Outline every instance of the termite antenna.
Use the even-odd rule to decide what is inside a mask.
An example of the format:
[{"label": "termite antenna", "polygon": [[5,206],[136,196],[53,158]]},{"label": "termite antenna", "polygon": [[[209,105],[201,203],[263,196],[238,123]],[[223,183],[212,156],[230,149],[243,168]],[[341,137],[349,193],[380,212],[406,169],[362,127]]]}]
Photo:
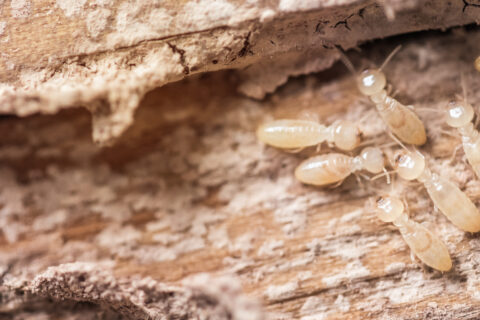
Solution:
[{"label": "termite antenna", "polygon": [[461,76],[461,83],[463,95],[463,99],[466,104],[467,102],[467,92],[465,80],[465,74],[462,72],[460,76]]},{"label": "termite antenna", "polygon": [[400,50],[402,46],[400,45],[398,45],[387,57],[383,63],[380,67],[379,70],[382,70],[390,61],[396,53]]},{"label": "termite antenna", "polygon": [[425,158],[425,156],[414,146],[413,148],[414,152],[421,156],[421,157]]},{"label": "termite antenna", "polygon": [[436,113],[441,113],[445,112],[434,108],[422,107],[419,108],[415,108],[415,111],[420,112],[426,111]]},{"label": "termite antenna", "polygon": [[377,145],[378,148],[383,149],[397,145],[397,142],[386,142],[380,145]]},{"label": "termite antenna", "polygon": [[390,194],[394,194],[395,188],[395,184],[394,175],[391,180],[390,189]]},{"label": "termite antenna", "polygon": [[386,176],[387,184],[390,184],[391,180],[390,177],[390,173],[394,173],[397,171],[388,171],[384,168],[383,167],[383,172],[374,176],[370,178],[370,181],[373,181],[385,176]]},{"label": "termite antenna", "polygon": [[363,141],[357,146],[358,148],[371,145],[376,145],[376,144],[380,138],[375,138],[371,140],[367,140]]},{"label": "termite antenna", "polygon": [[410,152],[410,151],[399,139],[395,137],[391,131],[388,131],[388,135],[399,145],[404,149],[409,152]]},{"label": "termite antenna", "polygon": [[391,183],[391,179],[390,174],[384,166],[383,171],[386,175],[387,184],[390,184]]},{"label": "termite antenna", "polygon": [[369,197],[365,203],[365,210],[368,212],[375,212],[376,207],[375,202],[376,202],[374,198],[375,197]]},{"label": "termite antenna", "polygon": [[347,68],[354,76],[355,77],[357,76],[357,72],[354,67],[353,64],[343,51],[337,45],[336,47],[337,51],[340,55],[340,58],[341,60]]},{"label": "termite antenna", "polygon": [[410,216],[410,209],[408,203],[406,199],[405,194],[403,194],[402,197],[402,201],[404,205],[404,209],[407,215]]}]

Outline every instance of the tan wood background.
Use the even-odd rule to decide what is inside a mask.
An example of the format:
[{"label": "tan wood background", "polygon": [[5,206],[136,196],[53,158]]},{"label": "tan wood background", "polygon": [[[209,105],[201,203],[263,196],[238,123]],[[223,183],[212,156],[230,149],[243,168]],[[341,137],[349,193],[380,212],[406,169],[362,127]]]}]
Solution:
[{"label": "tan wood background", "polygon": [[[237,93],[245,83],[243,71],[220,71],[196,75],[148,92],[135,113],[134,122],[112,146],[102,148],[91,141],[92,115],[80,106],[49,115],[33,115],[23,118],[7,115],[0,117],[0,318],[13,319],[113,319],[121,315],[130,319],[206,318],[221,319],[475,319],[479,317],[480,256],[478,236],[460,232],[435,210],[422,187],[395,179],[394,189],[383,180],[359,185],[353,177],[336,189],[305,187],[292,177],[295,166],[316,150],[292,154],[265,147],[253,135],[258,124],[270,118],[316,116],[325,124],[341,118],[358,121],[366,143],[382,146],[388,156],[393,149],[377,114],[356,89],[353,78],[339,62],[327,71],[294,78],[260,101]],[[480,52],[480,33],[473,27],[442,32],[424,32],[370,43],[349,54],[356,66],[378,65],[395,46],[402,43],[403,49],[385,69],[388,80],[398,92],[397,98],[406,104],[414,104],[428,131],[429,143],[420,149],[427,155],[430,168],[457,183],[479,205],[480,184],[466,163],[461,149],[452,160],[453,149],[461,142],[457,134],[445,125],[441,113],[447,101],[461,92],[460,73],[465,75],[469,100],[476,106],[479,101],[480,75],[473,69],[473,61]],[[365,207],[366,199],[382,192],[405,196],[411,208],[411,218],[428,226],[446,242],[455,264],[451,272],[441,274],[410,260],[410,252],[393,226],[379,222]]]}]

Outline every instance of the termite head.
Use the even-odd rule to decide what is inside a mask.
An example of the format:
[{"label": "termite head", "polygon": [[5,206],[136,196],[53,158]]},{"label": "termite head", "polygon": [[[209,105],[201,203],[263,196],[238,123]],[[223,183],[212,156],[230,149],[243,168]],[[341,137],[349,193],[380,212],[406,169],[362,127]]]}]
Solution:
[{"label": "termite head", "polygon": [[386,78],[383,72],[379,69],[367,69],[360,73],[357,77],[357,85],[362,94],[370,96],[380,93],[384,89],[386,85]]},{"label": "termite head", "polygon": [[339,149],[348,151],[352,150],[358,146],[360,142],[360,132],[357,127],[353,122],[347,121],[339,121],[334,124],[333,137],[333,142]]},{"label": "termite head", "polygon": [[393,159],[393,166],[399,176],[407,180],[412,180],[417,179],[421,175],[425,168],[425,158],[418,152],[412,152],[402,149],[395,152]]},{"label": "termite head", "polygon": [[391,222],[395,221],[403,214],[404,210],[404,206],[401,200],[395,197],[387,196],[380,196],[374,200],[373,207],[376,213],[378,218],[384,222]]},{"label": "termite head", "polygon": [[382,151],[378,148],[371,147],[367,147],[361,151],[360,156],[362,160],[362,164],[364,169],[372,173],[376,174],[381,172],[384,168],[385,162],[384,157]]},{"label": "termite head", "polygon": [[463,127],[467,125],[467,124],[471,122],[474,116],[474,110],[471,104],[465,101],[458,101],[454,100],[449,102],[448,106],[447,111],[446,121],[449,126],[456,128]]}]

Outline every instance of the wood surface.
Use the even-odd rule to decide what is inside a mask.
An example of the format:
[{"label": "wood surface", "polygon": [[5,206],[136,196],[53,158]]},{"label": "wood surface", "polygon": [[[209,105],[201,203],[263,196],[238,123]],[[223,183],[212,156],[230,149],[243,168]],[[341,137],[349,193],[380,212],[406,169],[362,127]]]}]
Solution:
[{"label": "wood surface", "polygon": [[[317,152],[314,147],[292,155],[263,145],[255,138],[255,130],[261,122],[274,118],[317,118],[325,124],[342,118],[358,121],[365,143],[381,146],[388,157],[396,149],[374,107],[357,91],[353,77],[340,62],[325,71],[293,78],[259,101],[241,94],[247,70],[227,70],[198,74],[150,91],[140,102],[132,120],[112,146],[102,147],[91,140],[92,129],[111,126],[100,117],[92,119],[90,112],[79,106],[52,107],[52,115],[26,115],[13,104],[6,107],[0,121],[0,318],[11,319],[466,319],[480,318],[480,242],[477,236],[459,231],[434,208],[422,186],[394,177],[392,186],[380,178],[374,182],[350,178],[337,188],[313,188],[296,182],[292,173],[301,160]],[[419,150],[426,155],[431,169],[459,185],[479,206],[480,183],[465,161],[463,150],[454,151],[461,141],[457,133],[445,125],[442,115],[447,102],[461,92],[460,75],[464,74],[469,100],[480,113],[480,75],[472,65],[480,50],[480,32],[473,26],[440,32],[434,31],[405,35],[370,43],[348,53],[355,66],[379,65],[397,44],[404,46],[384,70],[400,102],[414,105],[427,130],[429,142]],[[364,208],[369,197],[392,192],[408,201],[411,218],[425,225],[447,243],[455,267],[444,275],[414,262],[398,231]],[[48,104],[37,103],[35,112],[49,113]],[[463,8],[465,12],[480,10],[473,4]],[[308,70],[292,68],[290,74]],[[36,9],[43,4],[29,1]],[[319,152],[329,152],[328,145]]]},{"label": "wood surface", "polygon": [[294,1],[290,0],[270,1],[217,0],[167,1],[134,0],[113,1],[109,0],[10,0],[0,2],[0,113],[24,116],[39,113],[51,114],[65,108],[83,106],[91,112],[93,117],[92,137],[98,143],[109,145],[132,124],[134,112],[143,96],[152,89],[204,72],[228,69],[239,69],[238,73],[242,80],[236,89],[248,96],[260,99],[287,81],[288,77],[320,71],[330,67],[339,57],[338,52],[330,49],[336,46],[349,49],[369,40],[415,31],[447,28],[475,23],[480,9],[475,3],[464,1],[413,0],[409,1],[387,0],[379,2],[372,0]]}]

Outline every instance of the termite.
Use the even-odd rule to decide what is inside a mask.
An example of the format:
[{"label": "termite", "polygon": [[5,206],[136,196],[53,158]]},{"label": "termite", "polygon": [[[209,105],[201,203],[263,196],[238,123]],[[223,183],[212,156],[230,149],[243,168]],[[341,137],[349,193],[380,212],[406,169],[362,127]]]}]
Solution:
[{"label": "termite", "polygon": [[384,168],[384,159],[382,151],[378,148],[371,147],[367,147],[361,151],[359,156],[353,157],[338,153],[330,153],[312,157],[302,162],[295,170],[295,177],[300,181],[304,183],[318,186],[322,186],[334,183],[342,182],[346,177],[355,172],[364,169],[374,174],[380,173]]},{"label": "termite", "polygon": [[441,239],[419,223],[410,220],[405,210],[405,206],[401,200],[395,197],[388,196],[379,197],[370,205],[376,213],[378,218],[384,222],[393,223],[399,230],[405,241],[412,251],[422,262],[431,267],[440,271],[446,271],[450,270],[452,266],[452,262],[447,248]]},{"label": "termite", "polygon": [[287,149],[295,149],[308,147],[318,145],[325,141],[332,143],[337,147],[342,150],[348,151],[352,150],[358,146],[360,142],[360,134],[355,124],[349,121],[341,120],[335,122],[328,127],[317,122],[309,120],[280,119],[268,122],[260,126],[257,130],[257,138],[264,143],[278,148]]},{"label": "termite", "polygon": [[426,167],[425,158],[419,151],[413,152],[404,149],[400,149],[394,153],[393,166],[398,175],[404,179],[409,180],[417,180],[424,185],[435,206],[457,227],[465,231],[472,232],[476,232],[480,231],[480,213],[472,201],[453,183],[431,171]]},{"label": "termite", "polygon": [[379,69],[367,69],[359,74],[355,71],[353,65],[342,52],[341,55],[343,61],[347,67],[355,76],[358,89],[364,95],[368,97],[376,106],[376,108],[382,118],[391,131],[404,143],[416,145],[422,145],[426,143],[426,134],[424,126],[422,122],[413,110],[413,106],[405,106],[389,95],[385,89],[386,85],[386,77],[382,70],[396,53],[400,50],[401,46],[397,46],[385,60]]},{"label": "termite", "polygon": [[[472,105],[467,102],[466,95],[466,88],[464,84],[462,84],[463,90],[463,101],[456,100],[449,102],[446,114],[446,121],[449,126],[457,128],[462,137],[463,148],[468,161],[476,173],[477,177],[480,177],[480,135],[478,130],[476,130],[472,121],[474,117],[475,113]],[[462,81],[463,83],[463,76]]]}]

